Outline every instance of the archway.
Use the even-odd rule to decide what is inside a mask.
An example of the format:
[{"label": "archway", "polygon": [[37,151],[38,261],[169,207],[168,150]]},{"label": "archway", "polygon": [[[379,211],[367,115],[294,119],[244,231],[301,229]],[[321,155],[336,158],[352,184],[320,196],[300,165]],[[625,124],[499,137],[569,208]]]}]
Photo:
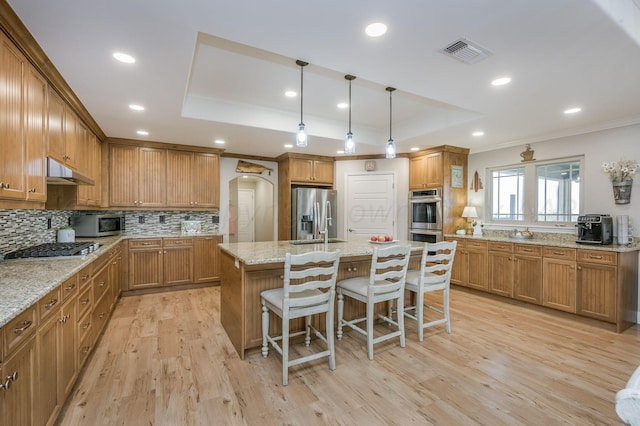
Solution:
[{"label": "archway", "polygon": [[273,183],[259,176],[243,175],[229,181],[229,217],[228,230],[230,242],[273,241],[275,236],[274,217],[274,187]]}]

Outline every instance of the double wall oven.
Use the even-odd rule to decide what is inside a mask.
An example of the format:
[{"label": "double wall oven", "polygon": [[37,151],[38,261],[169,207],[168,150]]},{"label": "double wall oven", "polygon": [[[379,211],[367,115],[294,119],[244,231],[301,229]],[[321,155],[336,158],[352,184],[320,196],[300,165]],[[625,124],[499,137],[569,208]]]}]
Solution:
[{"label": "double wall oven", "polygon": [[436,242],[441,241],[443,237],[442,232],[442,189],[425,189],[411,191],[409,201],[409,232],[411,241],[430,242]]}]

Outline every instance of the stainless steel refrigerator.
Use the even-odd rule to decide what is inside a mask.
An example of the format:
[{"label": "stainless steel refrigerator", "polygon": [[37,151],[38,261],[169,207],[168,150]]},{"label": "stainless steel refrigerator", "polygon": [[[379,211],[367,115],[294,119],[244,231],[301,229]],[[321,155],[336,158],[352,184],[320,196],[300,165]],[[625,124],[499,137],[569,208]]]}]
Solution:
[{"label": "stainless steel refrigerator", "polygon": [[320,233],[327,225],[329,234],[328,238],[336,238],[338,226],[337,213],[337,191],[317,188],[295,188],[292,190],[291,223],[291,240],[317,239],[324,238],[324,235]]}]

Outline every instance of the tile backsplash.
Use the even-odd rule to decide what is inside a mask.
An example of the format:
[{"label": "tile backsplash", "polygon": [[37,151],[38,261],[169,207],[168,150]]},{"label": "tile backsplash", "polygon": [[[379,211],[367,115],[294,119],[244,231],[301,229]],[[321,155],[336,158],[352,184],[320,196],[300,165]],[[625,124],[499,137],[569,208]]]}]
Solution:
[{"label": "tile backsplash", "polygon": [[[43,210],[0,209],[0,260],[3,253],[37,244],[55,242],[57,237],[57,230],[62,227],[68,225],[70,216],[80,213],[76,211]],[[108,211],[107,213],[117,213],[124,214],[126,218],[125,227],[125,234],[147,234],[180,233],[182,220],[194,220],[202,222],[201,233],[214,233],[219,231],[219,212],[157,211]]]}]

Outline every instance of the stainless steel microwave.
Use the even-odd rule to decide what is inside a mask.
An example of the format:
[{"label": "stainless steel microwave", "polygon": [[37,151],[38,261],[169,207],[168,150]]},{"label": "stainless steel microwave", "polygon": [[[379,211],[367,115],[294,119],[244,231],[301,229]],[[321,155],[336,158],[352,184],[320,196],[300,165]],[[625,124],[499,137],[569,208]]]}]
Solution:
[{"label": "stainless steel microwave", "polygon": [[410,203],[409,211],[410,215],[409,220],[411,230],[433,230],[442,231],[442,204],[441,189],[430,189],[426,190],[412,191],[410,194],[409,205]]},{"label": "stainless steel microwave", "polygon": [[75,232],[76,237],[100,237],[118,235],[125,231],[125,216],[117,214],[82,214],[80,215],[71,216],[71,225]]}]

